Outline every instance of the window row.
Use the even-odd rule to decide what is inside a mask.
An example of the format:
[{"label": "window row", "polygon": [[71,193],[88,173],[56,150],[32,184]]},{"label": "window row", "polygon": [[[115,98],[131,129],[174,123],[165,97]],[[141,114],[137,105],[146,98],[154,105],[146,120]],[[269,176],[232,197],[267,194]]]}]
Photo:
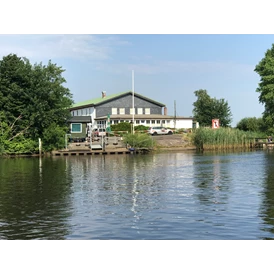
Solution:
[{"label": "window row", "polygon": [[[122,115],[126,114],[125,112],[125,108],[112,108],[112,115],[116,115],[118,114]],[[141,108],[137,108],[137,114],[142,115],[142,114],[146,114],[149,115],[150,113],[150,108],[144,108],[146,109]],[[130,108],[130,113],[128,114],[134,115],[132,114],[136,114],[136,109],[134,108]],[[119,110],[119,114],[118,112]]]},{"label": "window row", "polygon": [[[165,126],[169,126],[170,120],[135,120],[135,125],[144,125],[148,126],[153,125]],[[82,131],[82,123],[72,123],[71,126],[71,133],[81,133]],[[103,121],[97,121],[97,126],[95,127],[101,128],[105,128],[106,126],[106,121],[102,120]],[[123,122],[129,122],[127,123],[133,122],[130,120],[113,120],[112,119],[111,124],[117,124]]]},{"label": "window row", "polygon": [[[140,120],[136,119],[138,120],[134,120],[134,124],[138,124],[149,125],[166,125],[170,124],[170,120]],[[123,123],[122,122],[132,123],[132,120],[111,120],[110,123],[113,124]],[[97,125],[100,127],[104,127],[106,125],[106,121],[97,121]]]},{"label": "window row", "polygon": [[[110,114],[114,115],[121,114],[119,115],[131,114],[131,115],[135,114],[144,115],[142,114],[150,115],[151,113],[150,108],[130,108],[130,112],[128,113],[126,113],[125,108],[112,108],[112,113]],[[85,109],[80,109],[71,111],[71,115],[74,116],[81,116],[92,115],[93,111],[93,108],[83,108]],[[137,114],[136,112],[137,109]]]},{"label": "window row", "polygon": [[91,115],[93,112],[93,108],[89,107],[91,108],[78,109],[78,110],[71,111],[71,115],[74,116],[82,116]]}]

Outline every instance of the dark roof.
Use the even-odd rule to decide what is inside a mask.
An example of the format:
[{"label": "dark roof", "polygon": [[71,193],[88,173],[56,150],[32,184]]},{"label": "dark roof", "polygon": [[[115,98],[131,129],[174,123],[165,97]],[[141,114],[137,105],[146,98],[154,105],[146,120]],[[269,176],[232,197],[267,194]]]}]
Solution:
[{"label": "dark roof", "polygon": [[[128,92],[123,92],[115,94],[109,95],[103,98],[102,97],[94,99],[88,100],[74,104],[70,109],[78,109],[84,107],[96,106],[112,100],[115,99],[117,99],[126,95],[131,94],[133,93],[132,91],[126,91]],[[159,102],[153,100],[149,98],[134,92],[134,94],[135,97],[138,97],[150,102],[151,102],[162,107],[163,107],[166,105]]]},{"label": "dark roof", "polygon": [[91,116],[73,116],[67,120],[69,121],[67,122],[74,123],[89,123],[93,122],[91,120]]}]

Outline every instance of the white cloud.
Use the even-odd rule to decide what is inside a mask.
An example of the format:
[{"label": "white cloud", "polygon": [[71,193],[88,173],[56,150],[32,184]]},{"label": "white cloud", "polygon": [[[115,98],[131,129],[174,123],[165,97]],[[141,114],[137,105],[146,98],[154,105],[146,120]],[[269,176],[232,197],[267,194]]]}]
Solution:
[{"label": "white cloud", "polygon": [[229,73],[233,72],[246,73],[253,73],[254,66],[223,61],[217,62],[185,62],[182,60],[155,60],[152,56],[144,54],[143,56],[139,55],[129,56],[127,61],[122,61],[121,57],[125,58],[127,56],[121,55],[117,56],[115,51],[131,44],[127,41],[123,40],[123,37],[115,35],[88,35],[84,34],[68,35],[63,35],[57,34],[55,35],[0,35],[0,57],[13,53],[23,57],[27,57],[32,62],[38,62],[48,60],[62,59],[83,60],[88,62],[92,62],[92,68],[102,71],[118,74],[128,74],[129,71],[134,70],[138,73],[142,74],[151,75],[180,72],[201,73],[211,73],[218,72]]},{"label": "white cloud", "polygon": [[130,45],[127,41],[120,40],[118,37],[103,35],[84,35],[79,34],[75,35],[0,35],[0,55],[1,57],[12,53],[39,61],[43,59],[64,58],[90,60],[105,60],[109,59],[115,50],[116,47],[121,46]]},{"label": "white cloud", "polygon": [[253,73],[254,67],[253,65],[243,64],[231,62],[195,62],[173,61],[156,61],[152,59],[148,60],[142,62],[140,59],[134,58],[135,60],[132,62],[126,63],[122,63],[118,62],[114,63],[101,62],[96,64],[96,69],[118,74],[128,73],[128,71],[134,70],[138,73],[151,75],[167,73],[183,72],[198,73],[212,73],[216,72],[231,73],[231,72],[238,73]]}]

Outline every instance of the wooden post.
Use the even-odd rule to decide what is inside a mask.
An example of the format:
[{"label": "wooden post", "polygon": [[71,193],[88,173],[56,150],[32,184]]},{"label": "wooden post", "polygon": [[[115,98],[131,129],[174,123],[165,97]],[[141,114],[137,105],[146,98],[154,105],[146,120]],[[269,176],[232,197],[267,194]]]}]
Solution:
[{"label": "wooden post", "polygon": [[39,143],[39,154],[41,157],[42,151],[42,145],[41,138],[38,139]]}]

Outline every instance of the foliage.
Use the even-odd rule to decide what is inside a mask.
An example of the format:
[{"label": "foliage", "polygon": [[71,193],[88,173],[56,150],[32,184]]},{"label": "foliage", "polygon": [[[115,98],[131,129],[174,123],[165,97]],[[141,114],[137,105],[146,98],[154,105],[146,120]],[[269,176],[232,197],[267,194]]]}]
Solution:
[{"label": "foliage", "polygon": [[265,125],[262,118],[251,117],[247,117],[245,118],[244,118],[238,122],[236,128],[240,130],[247,131],[249,131],[262,132],[266,130],[265,127]]},{"label": "foliage", "polygon": [[248,148],[250,144],[250,138],[265,138],[264,134],[260,133],[242,131],[238,129],[226,128],[213,129],[209,128],[197,128],[193,134],[193,142],[197,149],[209,149],[214,150],[225,149]]},{"label": "foliage", "polygon": [[[127,131],[131,133],[132,129],[132,124],[127,122],[122,122],[117,124],[111,125],[111,131]],[[143,125],[139,125],[134,127],[134,130],[139,131],[143,131],[148,130],[149,127]]]},{"label": "foliage", "polygon": [[263,114],[263,119],[265,124],[268,129],[274,128],[274,44],[272,44],[272,47],[266,51],[264,58],[257,64],[254,71],[259,74],[260,78],[259,87],[255,90],[260,93],[259,98],[259,102],[263,104],[265,108]]},{"label": "foliage", "polygon": [[125,122],[121,122],[123,123],[119,123],[117,124],[111,125],[111,131],[126,131],[131,132],[132,124]]},{"label": "foliage", "polygon": [[135,126],[134,129],[137,131],[145,131],[149,129],[149,127],[147,126],[141,125],[137,125],[139,126]]},{"label": "foliage", "polygon": [[16,134],[15,135],[16,129],[16,123],[19,119],[15,119],[15,121],[9,125],[6,118],[4,114],[4,112],[0,112],[0,155],[13,153],[17,154],[28,153],[34,153],[38,151],[38,141],[34,141],[30,139],[24,137],[20,132]]},{"label": "foliage", "polygon": [[[43,139],[45,133],[47,137],[46,143],[51,139],[55,142],[51,144],[52,147],[59,143],[59,141],[56,143],[54,130],[51,130],[54,126],[62,128],[67,127],[66,122],[70,115],[69,108],[73,104],[71,92],[62,85],[66,82],[62,75],[65,70],[49,61],[47,65],[37,64],[31,65],[28,59],[19,57],[13,53],[4,57],[0,62],[0,111],[1,109],[0,121],[4,121],[6,124],[2,124],[2,129],[5,125],[8,131],[6,137],[1,136],[7,140],[12,140],[21,135],[25,138],[37,142],[38,138]],[[48,137],[49,131],[53,134],[52,138]]]},{"label": "foliage", "polygon": [[29,154],[38,153],[39,149],[38,144],[38,142],[29,139],[21,138],[19,139],[15,139],[12,141],[5,141],[5,153],[8,154]]},{"label": "foliage", "polygon": [[212,119],[219,119],[220,121],[220,126],[225,127],[229,126],[232,121],[232,116],[228,102],[223,99],[224,98],[221,99],[211,98],[208,94],[206,90],[201,89],[194,92],[194,93],[197,98],[197,99],[193,104],[194,107],[193,112],[195,119],[199,122],[200,126],[211,126],[212,123]]},{"label": "foliage", "polygon": [[10,141],[8,140],[1,140],[0,143],[0,155],[7,154],[28,154],[37,153],[39,150],[38,146],[38,142],[28,139],[26,139],[22,136],[20,136]]},{"label": "foliage", "polygon": [[155,144],[151,136],[146,134],[128,134],[124,136],[124,142],[131,146],[132,147],[139,149],[137,148],[153,148]]},{"label": "foliage", "polygon": [[54,123],[53,123],[44,131],[43,138],[43,143],[42,145],[44,150],[47,151],[51,151],[55,149],[59,149],[64,148],[65,144],[65,136],[67,132],[67,128],[65,127],[61,127]]}]

